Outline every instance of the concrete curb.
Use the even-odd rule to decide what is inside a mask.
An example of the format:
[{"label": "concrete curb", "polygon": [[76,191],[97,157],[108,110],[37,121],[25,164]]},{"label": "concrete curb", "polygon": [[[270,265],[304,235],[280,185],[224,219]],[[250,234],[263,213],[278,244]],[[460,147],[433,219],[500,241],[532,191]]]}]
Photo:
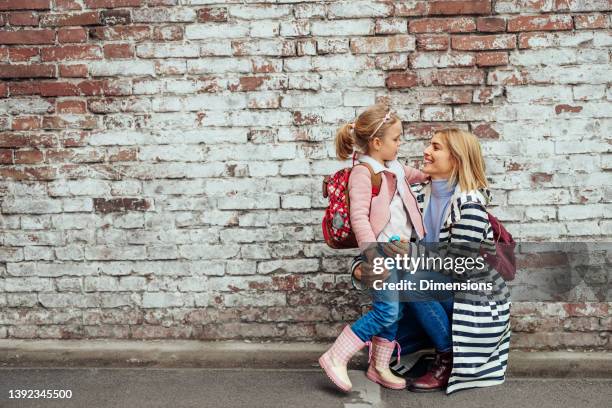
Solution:
[{"label": "concrete curb", "polygon": [[[118,340],[21,340],[5,339],[0,341],[0,366],[7,367],[108,367],[126,368],[145,367],[168,368],[239,368],[262,369],[318,369],[317,359],[330,345],[317,343],[254,343],[230,341],[226,342],[205,342],[189,340],[156,340],[140,341]],[[512,377],[575,377],[612,378],[612,352],[572,352],[568,351],[548,352],[510,351],[508,373]],[[366,367],[366,356],[362,353],[352,364],[353,369],[362,369]]]}]

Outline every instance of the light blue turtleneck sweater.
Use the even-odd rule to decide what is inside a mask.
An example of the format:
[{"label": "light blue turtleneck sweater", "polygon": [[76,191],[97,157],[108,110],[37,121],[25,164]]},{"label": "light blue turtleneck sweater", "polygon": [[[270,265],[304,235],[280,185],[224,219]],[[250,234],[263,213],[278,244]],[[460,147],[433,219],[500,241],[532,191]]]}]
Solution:
[{"label": "light blue turtleneck sweater", "polygon": [[448,180],[444,179],[445,180],[432,180],[431,185],[431,196],[424,215],[424,222],[427,232],[426,236],[424,238],[424,242],[439,242],[439,237],[440,229],[444,221],[443,217],[448,207],[456,185],[448,186]]}]

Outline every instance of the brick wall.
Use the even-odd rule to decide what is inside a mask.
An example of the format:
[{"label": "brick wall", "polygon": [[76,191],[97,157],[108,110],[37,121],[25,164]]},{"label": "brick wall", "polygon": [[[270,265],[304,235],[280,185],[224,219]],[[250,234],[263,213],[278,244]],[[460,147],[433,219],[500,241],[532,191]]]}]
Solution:
[{"label": "brick wall", "polygon": [[[323,206],[320,180],[343,165],[334,160],[333,136],[338,125],[353,118],[364,107],[379,101],[390,102],[405,122],[406,136],[401,155],[414,162],[434,129],[451,123],[471,130],[482,140],[498,215],[516,237],[525,240],[574,240],[609,241],[612,236],[610,170],[611,91],[610,86],[611,4],[610,0],[336,1],[92,0],[0,0],[0,338],[280,338],[293,341],[334,337],[343,322],[358,317],[360,300],[349,288],[345,265],[352,251],[330,251],[322,241],[319,224]],[[612,303],[599,301],[584,303],[515,303],[513,347],[554,348],[611,348]],[[603,285],[609,284],[609,257],[604,259]]]}]

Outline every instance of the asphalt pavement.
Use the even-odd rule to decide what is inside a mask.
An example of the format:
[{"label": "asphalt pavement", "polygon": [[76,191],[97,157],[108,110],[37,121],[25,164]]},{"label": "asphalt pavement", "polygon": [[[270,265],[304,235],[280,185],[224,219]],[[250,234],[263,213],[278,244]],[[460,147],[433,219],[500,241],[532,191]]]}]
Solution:
[{"label": "asphalt pavement", "polygon": [[[347,394],[337,391],[319,369],[252,369],[162,368],[96,368],[0,367],[0,407],[91,408],[159,408],[206,407],[224,408],[245,407],[253,408],[322,407],[354,408],[377,407],[484,407],[488,408],[519,407],[555,408],[564,407],[596,407],[609,408],[612,400],[612,378],[508,378],[505,384],[493,387],[461,391],[449,396],[441,392],[422,394],[384,389],[366,379],[363,371],[351,370],[350,375],[353,381],[353,391]],[[15,390],[37,390],[71,390],[71,399],[8,398],[16,395]]]}]

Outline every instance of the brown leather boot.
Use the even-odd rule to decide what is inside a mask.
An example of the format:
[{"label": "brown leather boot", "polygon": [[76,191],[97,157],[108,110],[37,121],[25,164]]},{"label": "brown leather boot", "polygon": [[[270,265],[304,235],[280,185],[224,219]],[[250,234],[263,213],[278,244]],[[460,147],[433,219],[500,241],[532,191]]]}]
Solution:
[{"label": "brown leather boot", "polygon": [[437,353],[435,360],[429,371],[424,375],[410,383],[408,390],[415,392],[427,392],[445,389],[447,385],[452,369],[452,351],[447,351],[449,352]]}]

